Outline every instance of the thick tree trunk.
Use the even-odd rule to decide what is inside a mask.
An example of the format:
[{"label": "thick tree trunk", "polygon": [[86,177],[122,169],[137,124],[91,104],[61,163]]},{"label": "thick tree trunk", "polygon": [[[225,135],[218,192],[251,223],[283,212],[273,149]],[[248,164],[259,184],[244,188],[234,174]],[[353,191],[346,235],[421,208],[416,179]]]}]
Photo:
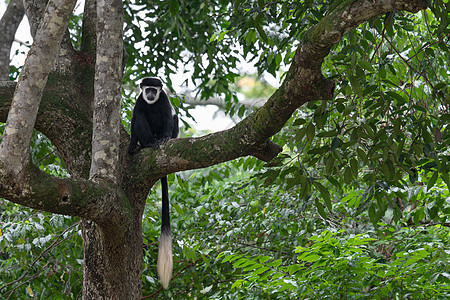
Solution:
[{"label": "thick tree trunk", "polygon": [[142,273],[143,251],[141,217],[135,216],[129,227],[122,232],[115,228],[107,228],[98,225],[91,221],[84,220],[82,223],[82,232],[84,248],[83,289],[83,299],[140,299],[142,288]]}]

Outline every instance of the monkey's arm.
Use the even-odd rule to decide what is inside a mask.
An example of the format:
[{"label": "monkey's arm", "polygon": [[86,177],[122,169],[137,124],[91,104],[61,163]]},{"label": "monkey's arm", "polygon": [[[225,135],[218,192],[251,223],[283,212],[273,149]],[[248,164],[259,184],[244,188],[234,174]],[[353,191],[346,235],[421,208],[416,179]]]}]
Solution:
[{"label": "monkey's arm", "polygon": [[164,143],[168,141],[168,140],[172,138],[175,125],[174,122],[175,120],[172,115],[172,111],[170,108],[170,103],[168,106],[169,109],[164,111],[163,120],[164,120],[163,131],[161,142]]},{"label": "monkey's arm", "polygon": [[134,120],[134,124],[132,124],[132,143],[134,140],[133,135],[137,136],[135,140],[139,142],[143,148],[152,147],[157,150],[157,143],[149,124],[143,112],[135,111],[135,115],[133,116]]},{"label": "monkey's arm", "polygon": [[179,119],[177,115],[175,113],[172,117],[173,121],[173,128],[171,136],[173,138],[177,138],[179,133]]}]

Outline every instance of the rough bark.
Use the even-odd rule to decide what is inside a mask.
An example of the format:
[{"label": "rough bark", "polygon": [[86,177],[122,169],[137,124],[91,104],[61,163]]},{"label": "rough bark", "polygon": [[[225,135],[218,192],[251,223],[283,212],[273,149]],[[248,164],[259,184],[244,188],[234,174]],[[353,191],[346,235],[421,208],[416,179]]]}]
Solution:
[{"label": "rough bark", "polygon": [[[37,98],[29,103],[30,93],[15,94],[12,102],[15,84],[0,84],[0,121],[4,121],[9,109],[12,121],[0,148],[1,160],[0,196],[25,205],[53,212],[83,217],[82,227],[85,259],[83,293],[84,299],[140,299],[142,259],[142,216],[148,191],[160,177],[173,172],[209,166],[243,156],[252,155],[267,161],[274,158],[282,149],[268,139],[281,129],[295,110],[308,101],[333,99],[334,83],[321,75],[321,66],[332,45],[338,42],[343,35],[359,24],[371,18],[393,10],[404,10],[415,12],[426,7],[426,0],[368,0],[364,1],[346,1],[310,30],[298,48],[290,69],[283,84],[264,105],[236,126],[228,130],[198,138],[174,139],[158,150],[145,149],[132,157],[125,152],[130,138],[123,129],[116,126],[119,116],[114,113],[117,103],[113,98],[100,98],[104,92],[97,93],[94,101],[94,67],[103,61],[101,51],[95,63],[96,44],[93,38],[95,19],[100,18],[97,23],[107,22],[100,12],[97,17],[91,11],[84,16],[83,33],[83,43],[81,52],[68,52],[74,66],[50,76],[45,90],[41,81],[36,91],[43,96],[39,111]],[[36,128],[48,136],[57,148],[73,176],[69,179],[59,179],[40,172],[29,161],[29,132],[35,124],[27,116],[36,118]],[[96,76],[99,86],[102,75],[117,74],[117,66],[120,55],[115,51],[107,67]],[[91,167],[91,143],[92,135],[99,144],[93,147],[93,153],[106,153],[92,159],[94,167]],[[48,57],[36,71],[50,68],[51,62]],[[6,157],[12,157],[14,162],[12,168],[6,165]],[[28,79],[25,75],[18,84],[17,90],[22,89],[21,85]],[[95,7],[95,0],[86,2],[86,7]],[[118,86],[117,81],[111,88],[116,96]],[[17,147],[19,155],[15,156],[11,147]],[[11,175],[19,172],[20,178]],[[38,42],[39,29],[35,35]],[[57,131],[62,127],[63,133]]]},{"label": "rough bark", "polygon": [[142,212],[131,214],[128,222],[124,222],[120,227],[112,226],[100,226],[91,221],[84,220],[82,224],[82,231],[84,247],[83,290],[83,299],[140,299],[142,286],[142,254],[143,250],[142,235]]},{"label": "rough bark", "polygon": [[30,32],[33,38],[34,38],[37,32],[38,28],[39,25],[44,14],[45,9],[48,2],[48,0],[39,1],[31,0],[24,0],[23,2],[25,7],[25,11],[29,22],[30,28]]},{"label": "rough bark", "polygon": [[121,192],[119,188],[119,178],[120,114],[122,91],[121,87],[122,79],[123,15],[122,2],[118,0],[98,0],[96,4],[97,8],[97,35],[96,50],[95,87],[92,146],[92,158],[90,174],[91,180],[96,181],[104,180],[117,188],[109,195],[111,204],[118,207],[112,210],[114,220],[105,220],[105,222],[95,222],[88,220],[82,220],[82,232],[84,247],[83,287],[83,299],[139,299],[141,294],[142,262],[142,232],[141,223],[143,206],[128,206],[128,200]]},{"label": "rough bark", "polygon": [[2,166],[3,175],[15,176],[14,180],[20,180],[19,173],[20,175],[28,164],[30,158],[29,153],[30,141],[42,95],[49,74],[53,63],[59,50],[60,44],[76,1],[73,0],[63,1],[54,0],[49,2],[32,46],[26,60],[23,71],[13,98],[0,147],[0,162]]},{"label": "rough bark", "polygon": [[[23,0],[24,5],[26,14],[29,22],[31,35],[34,39],[43,16],[48,0]],[[53,70],[57,70],[59,72],[65,72],[70,69],[72,61],[71,60],[75,53],[71,43],[70,36],[67,29],[60,46],[58,55],[56,59],[53,64]]]},{"label": "rough bark", "polygon": [[3,16],[0,21],[0,32],[2,33],[0,36],[0,80],[9,80],[10,55],[12,43],[13,43],[16,31],[23,18],[25,12],[22,0],[11,0]]},{"label": "rough bark", "polygon": [[97,176],[108,179],[117,184],[118,174],[119,140],[119,130],[121,122],[120,117],[122,90],[122,79],[123,15],[122,2],[119,0],[98,0],[97,5],[97,48],[95,78],[95,87],[92,150],[92,161],[90,174],[91,178]]}]

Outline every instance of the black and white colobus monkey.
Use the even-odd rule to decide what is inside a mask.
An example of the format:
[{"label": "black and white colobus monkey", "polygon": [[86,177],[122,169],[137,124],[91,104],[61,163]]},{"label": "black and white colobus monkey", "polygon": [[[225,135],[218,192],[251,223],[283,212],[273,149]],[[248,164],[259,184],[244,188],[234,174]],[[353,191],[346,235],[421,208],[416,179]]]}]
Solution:
[{"label": "black and white colobus monkey", "polygon": [[166,142],[170,139],[178,136],[179,131],[178,118],[166,94],[162,88],[163,86],[160,78],[146,77],[141,81],[140,86],[141,92],[136,101],[131,122],[131,140],[128,151],[131,155],[139,150],[138,143],[141,148],[152,147],[157,150],[159,144]]},{"label": "black and white colobus monkey", "polygon": [[[150,147],[157,149],[160,143],[166,143],[169,139],[178,137],[179,129],[178,118],[166,94],[162,88],[163,86],[160,79],[151,77],[146,77],[141,81],[140,86],[141,92],[136,101],[131,122],[131,140],[128,151],[131,155],[139,150],[138,143],[141,148]],[[158,254],[157,269],[158,275],[164,288],[168,287],[172,272],[173,267],[172,252],[172,243],[170,227],[170,219],[168,189],[167,176],[161,177],[162,199],[162,220]]]}]

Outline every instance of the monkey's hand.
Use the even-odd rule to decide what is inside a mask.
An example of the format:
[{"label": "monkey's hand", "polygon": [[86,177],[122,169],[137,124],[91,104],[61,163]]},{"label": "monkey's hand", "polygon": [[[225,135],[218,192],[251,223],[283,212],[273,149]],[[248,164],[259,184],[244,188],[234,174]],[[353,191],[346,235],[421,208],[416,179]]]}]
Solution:
[{"label": "monkey's hand", "polygon": [[157,143],[157,147],[160,147],[158,146],[163,145],[167,143],[170,139],[170,137],[164,137],[160,139],[155,143]]},{"label": "monkey's hand", "polygon": [[134,144],[130,144],[128,148],[128,152],[129,154],[133,154],[137,153],[140,149],[140,147],[138,145]]},{"label": "monkey's hand", "polygon": [[150,147],[154,149],[155,150],[157,150],[159,146],[158,141],[155,141],[147,143],[145,146],[141,147],[144,148],[150,148]]},{"label": "monkey's hand", "polygon": [[155,150],[157,150],[159,148],[159,144],[158,141],[156,141],[153,143],[148,145],[151,147]]},{"label": "monkey's hand", "polygon": [[161,145],[167,143],[170,139],[170,137],[164,137],[157,142]]}]

